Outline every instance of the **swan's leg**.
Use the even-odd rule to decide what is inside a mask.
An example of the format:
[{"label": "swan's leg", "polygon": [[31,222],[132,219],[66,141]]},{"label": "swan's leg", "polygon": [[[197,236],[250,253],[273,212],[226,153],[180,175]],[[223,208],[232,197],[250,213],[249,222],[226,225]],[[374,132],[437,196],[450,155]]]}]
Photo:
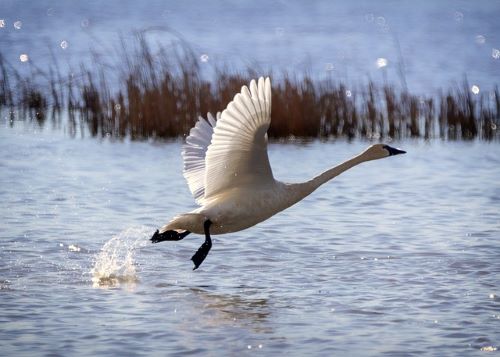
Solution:
[{"label": "swan's leg", "polygon": [[201,264],[204,260],[208,254],[212,246],[212,243],[209,231],[210,225],[213,223],[209,220],[205,220],[204,224],[205,242],[203,243],[197,251],[192,257],[191,259],[193,262],[195,266],[192,270],[196,270]]},{"label": "swan's leg", "polygon": [[174,230],[169,230],[162,233],[160,233],[157,229],[156,231],[150,239],[152,243],[156,243],[164,241],[177,241],[181,240],[186,236],[192,232],[189,231],[185,231],[181,233],[178,232]]}]

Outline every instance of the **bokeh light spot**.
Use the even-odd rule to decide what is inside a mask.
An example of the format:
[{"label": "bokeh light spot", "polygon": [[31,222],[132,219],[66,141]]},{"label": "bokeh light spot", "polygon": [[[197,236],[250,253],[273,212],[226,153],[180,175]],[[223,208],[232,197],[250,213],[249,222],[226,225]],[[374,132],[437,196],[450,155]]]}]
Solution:
[{"label": "bokeh light spot", "polygon": [[379,69],[387,66],[388,64],[388,60],[385,58],[378,58],[376,61],[376,65]]},{"label": "bokeh light spot", "polygon": [[206,54],[202,54],[200,57],[201,62],[205,62],[204,63],[208,62],[209,58],[210,57]]},{"label": "bokeh light spot", "polygon": [[460,23],[463,22],[464,16],[464,14],[463,13],[459,11],[455,11],[454,16],[455,21]]},{"label": "bokeh light spot", "polygon": [[475,38],[475,42],[478,44],[483,45],[486,41],[486,40],[485,36],[481,35],[477,35]]}]

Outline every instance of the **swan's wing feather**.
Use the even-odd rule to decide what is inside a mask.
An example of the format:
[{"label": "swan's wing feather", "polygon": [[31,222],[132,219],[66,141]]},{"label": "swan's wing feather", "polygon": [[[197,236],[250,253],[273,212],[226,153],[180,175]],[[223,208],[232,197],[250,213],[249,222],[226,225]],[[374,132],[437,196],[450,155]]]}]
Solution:
[{"label": "swan's wing feather", "polygon": [[[184,145],[183,146],[182,155],[184,163],[183,174],[188,184],[190,190],[198,204],[201,204],[205,193],[205,158],[207,149],[210,144],[215,126],[217,122],[210,112],[207,115],[207,119],[200,117],[195,126],[191,129]],[[217,117],[219,117],[221,113],[217,113]]]},{"label": "swan's wing feather", "polygon": [[267,131],[270,124],[271,102],[271,84],[269,78],[260,78],[257,84],[253,79],[250,84],[250,88],[243,86],[240,93],[236,94],[233,100],[222,113],[213,132],[211,143],[207,149],[205,163],[204,200],[224,190],[234,187],[240,187],[248,185],[262,185],[274,181],[267,153]]}]

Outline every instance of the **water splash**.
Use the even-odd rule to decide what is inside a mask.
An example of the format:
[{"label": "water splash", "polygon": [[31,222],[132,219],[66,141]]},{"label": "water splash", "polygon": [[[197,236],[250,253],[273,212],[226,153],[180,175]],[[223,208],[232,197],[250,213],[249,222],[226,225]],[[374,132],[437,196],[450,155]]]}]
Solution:
[{"label": "water splash", "polygon": [[147,245],[151,229],[146,227],[131,227],[118,234],[105,243],[100,252],[96,255],[94,265],[91,271],[93,286],[102,288],[117,287],[123,284],[133,286],[138,281],[135,258],[136,250]]}]

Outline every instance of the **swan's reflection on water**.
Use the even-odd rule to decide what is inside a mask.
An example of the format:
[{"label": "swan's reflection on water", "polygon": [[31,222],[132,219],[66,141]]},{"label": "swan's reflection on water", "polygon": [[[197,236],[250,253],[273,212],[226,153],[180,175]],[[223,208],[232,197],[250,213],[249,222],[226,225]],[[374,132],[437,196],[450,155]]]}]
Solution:
[{"label": "swan's reflection on water", "polygon": [[248,297],[238,294],[225,294],[213,292],[200,288],[190,288],[190,298],[193,302],[193,308],[199,311],[202,323],[208,327],[229,325],[229,326],[249,328],[254,332],[263,333],[271,333],[270,325],[267,323],[271,314],[271,310],[268,299],[255,297]]}]

